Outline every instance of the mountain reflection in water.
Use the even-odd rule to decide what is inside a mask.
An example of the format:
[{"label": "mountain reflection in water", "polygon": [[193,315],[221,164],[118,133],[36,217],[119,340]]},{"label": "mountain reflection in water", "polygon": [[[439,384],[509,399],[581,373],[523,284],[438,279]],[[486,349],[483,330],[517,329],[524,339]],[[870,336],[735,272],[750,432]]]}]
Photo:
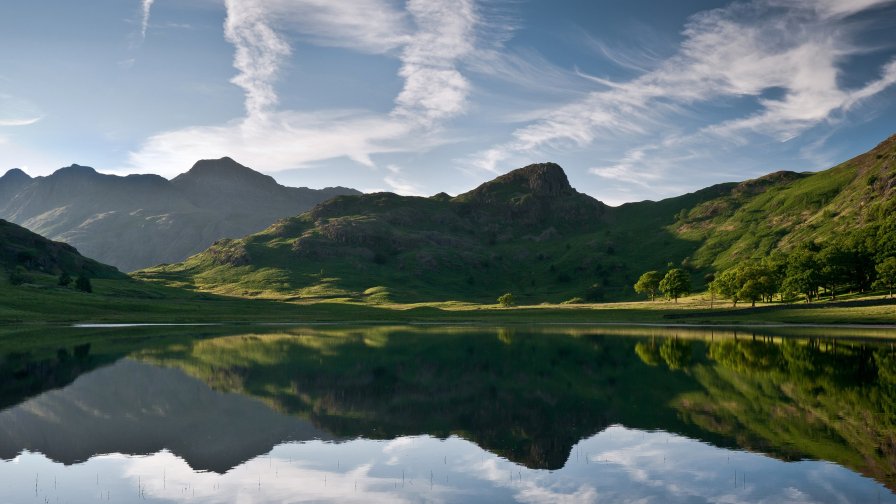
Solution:
[{"label": "mountain reflection in water", "polygon": [[146,338],[146,329],[130,342],[120,328],[112,345],[105,330],[79,334],[77,348],[9,350],[0,365],[0,404],[10,405],[0,416],[0,502],[53,501],[57,495],[73,502],[94,501],[102,495],[116,502],[135,500],[228,502],[244,495],[247,502],[318,500],[554,501],[711,500],[824,502],[832,500],[896,502],[892,493],[896,463],[896,358],[891,344],[815,330],[812,338],[678,329],[553,328],[549,329],[376,327],[267,329],[245,328],[217,329],[198,338],[196,330],[168,329],[164,337]]}]

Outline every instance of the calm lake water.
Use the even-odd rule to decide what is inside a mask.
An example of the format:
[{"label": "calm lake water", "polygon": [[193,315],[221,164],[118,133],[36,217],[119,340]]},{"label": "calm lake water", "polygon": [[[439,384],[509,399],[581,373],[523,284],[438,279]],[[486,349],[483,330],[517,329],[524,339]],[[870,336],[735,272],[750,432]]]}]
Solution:
[{"label": "calm lake water", "polygon": [[896,502],[896,332],[816,328],[751,330],[595,327],[366,327],[202,326],[198,327],[93,327],[37,329],[0,328],[0,503],[163,502],[231,503],[334,502]]}]

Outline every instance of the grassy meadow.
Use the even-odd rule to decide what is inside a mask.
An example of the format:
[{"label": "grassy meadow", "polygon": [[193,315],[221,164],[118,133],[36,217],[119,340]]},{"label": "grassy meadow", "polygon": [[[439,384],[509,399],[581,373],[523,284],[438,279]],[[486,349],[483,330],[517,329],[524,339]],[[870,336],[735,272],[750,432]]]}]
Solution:
[{"label": "grassy meadow", "polygon": [[706,293],[682,297],[677,303],[665,300],[633,302],[566,304],[547,303],[506,307],[498,305],[453,301],[417,303],[395,303],[375,292],[356,297],[314,297],[246,298],[166,286],[133,279],[97,279],[93,281],[93,293],[83,293],[71,287],[59,287],[54,276],[36,274],[30,284],[14,286],[0,278],[0,323],[27,325],[53,323],[236,323],[268,322],[289,323],[465,323],[508,324],[609,323],[684,324],[896,324],[896,301],[881,295],[860,297],[843,295],[836,301],[823,301],[806,304],[757,303],[755,309],[742,304],[733,309],[730,302],[709,299]]}]

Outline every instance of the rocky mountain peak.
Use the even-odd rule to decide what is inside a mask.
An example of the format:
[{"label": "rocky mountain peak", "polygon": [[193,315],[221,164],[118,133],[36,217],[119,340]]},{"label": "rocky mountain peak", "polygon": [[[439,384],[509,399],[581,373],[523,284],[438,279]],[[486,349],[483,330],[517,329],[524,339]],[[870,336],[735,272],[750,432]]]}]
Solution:
[{"label": "rocky mountain peak", "polygon": [[17,168],[14,168],[7,171],[0,179],[0,183],[10,182],[15,181],[28,181],[33,179],[23,171]]},{"label": "rocky mountain peak", "polygon": [[494,202],[520,196],[529,195],[539,198],[551,198],[574,195],[576,191],[572,188],[564,171],[560,166],[554,163],[538,163],[514,170],[483,184],[474,190],[459,196],[460,200],[474,200]]},{"label": "rocky mountain peak", "polygon": [[223,157],[219,159],[206,159],[197,161],[189,171],[176,177],[171,181],[176,184],[202,182],[207,183],[212,181],[219,182],[233,182],[238,184],[263,185],[277,185],[276,181],[271,177],[258,172],[239,163],[229,157]]}]

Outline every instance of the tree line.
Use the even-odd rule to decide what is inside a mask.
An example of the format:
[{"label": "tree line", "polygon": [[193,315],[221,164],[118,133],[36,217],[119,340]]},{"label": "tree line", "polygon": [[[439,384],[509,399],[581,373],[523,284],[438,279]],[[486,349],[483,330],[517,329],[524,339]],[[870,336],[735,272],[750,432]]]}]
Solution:
[{"label": "tree line", "polygon": [[[822,244],[811,242],[801,244],[786,253],[778,250],[761,259],[747,261],[707,277],[709,292],[714,296],[730,299],[735,306],[740,302],[749,302],[754,306],[757,301],[772,302],[776,297],[782,301],[800,299],[808,303],[823,297],[836,298],[837,294],[848,292],[864,293],[874,289],[886,290],[891,297],[896,287],[896,252],[887,247],[875,248],[875,235],[867,230],[860,230]],[[659,291],[674,299],[691,289],[680,292],[660,285],[674,271],[683,271],[672,267],[665,276],[657,271],[645,272],[634,286],[635,292],[647,294],[652,301]]]}]

